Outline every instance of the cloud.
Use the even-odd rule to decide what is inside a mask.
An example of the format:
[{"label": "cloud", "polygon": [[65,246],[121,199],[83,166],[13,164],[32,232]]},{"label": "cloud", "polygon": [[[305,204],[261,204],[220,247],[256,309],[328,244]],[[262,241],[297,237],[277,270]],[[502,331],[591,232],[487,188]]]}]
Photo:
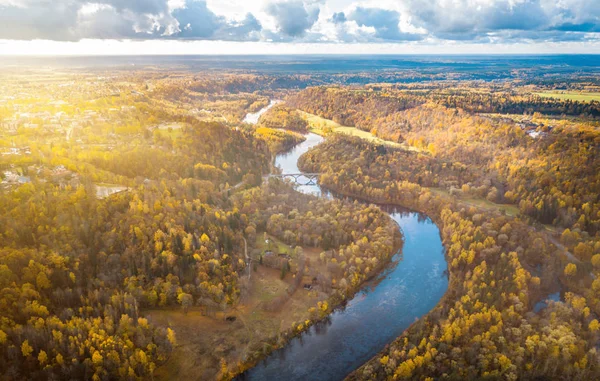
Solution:
[{"label": "cloud", "polygon": [[334,13],[330,20],[332,23],[337,24],[343,23],[347,21],[347,19],[344,13],[345,12],[337,12],[339,13]]},{"label": "cloud", "polygon": [[212,37],[216,30],[220,28],[223,21],[214,13],[208,9],[206,1],[187,1],[184,8],[177,9],[172,13],[174,18],[178,21],[180,30],[178,35],[184,38],[195,38],[206,39]]},{"label": "cloud", "polygon": [[64,1],[56,3],[50,0],[46,1],[38,1],[34,4],[18,4],[9,3],[5,5],[0,4],[0,38],[6,39],[23,40],[41,39],[42,38],[56,40],[73,40],[72,29],[76,27],[79,5],[78,1]]},{"label": "cloud", "polygon": [[325,0],[267,0],[264,6],[245,0],[228,0],[223,4],[205,0],[0,0],[0,39],[19,40],[44,39],[63,41],[76,41],[82,39],[157,39],[300,42],[373,42],[438,41],[443,40],[484,43],[510,43],[526,41],[584,41],[600,38],[600,0]]},{"label": "cloud", "polygon": [[224,24],[215,35],[215,39],[235,41],[260,41],[262,26],[260,22],[252,13],[247,13],[244,19],[238,22],[234,21]]},{"label": "cloud", "polygon": [[93,0],[94,3],[109,5],[119,11],[127,10],[137,14],[158,14],[168,12],[168,0]]},{"label": "cloud", "polygon": [[180,31],[173,36],[174,38],[195,39],[217,39],[241,41],[258,39],[257,34],[263,27],[253,14],[246,14],[245,18],[241,21],[229,20],[222,16],[218,16],[208,8],[206,1],[188,0],[185,7],[173,11],[174,18],[178,21]]},{"label": "cloud", "polygon": [[176,21],[170,16],[167,0],[95,0],[91,2],[80,0],[64,0],[60,1],[44,0],[15,0],[4,5],[0,4],[0,39],[30,40],[37,39],[75,41],[84,38],[154,38],[154,36],[172,33],[177,30]]},{"label": "cloud", "polygon": [[257,34],[262,28],[260,22],[251,14],[246,15],[241,21],[227,19],[210,11],[205,0],[188,0],[182,8],[169,10],[168,0],[94,0],[93,3],[81,0],[52,1],[48,0],[30,0],[4,4],[0,1],[0,39],[26,40],[39,39],[74,41],[86,38],[91,39],[156,39],[160,38],[245,40],[258,40]]},{"label": "cloud", "polygon": [[298,0],[292,0],[294,1],[276,2],[269,3],[266,8],[266,12],[274,18],[277,26],[278,31],[289,37],[299,37],[304,36],[307,31],[313,26],[318,19],[320,11],[320,8],[313,3],[308,3]]},{"label": "cloud", "polygon": [[358,26],[375,28],[375,37],[382,40],[393,41],[399,41],[404,40],[408,41],[421,39],[421,36],[414,34],[401,32],[399,27],[400,15],[397,11],[378,8],[369,8],[357,7],[348,17],[348,19],[355,22]]},{"label": "cloud", "polygon": [[[586,28],[590,31],[597,30],[600,23],[600,3],[596,0],[563,0],[559,1],[541,0],[455,0],[451,2],[444,0],[435,0],[424,2],[417,0],[404,0],[403,4],[410,10],[411,20],[414,25],[423,28],[436,38],[451,40],[477,40],[486,39],[494,34],[507,34],[518,40],[520,34],[521,38],[549,39],[556,40],[557,34],[550,32],[555,30],[572,31]],[[581,9],[586,9],[585,13],[581,13]],[[565,38],[574,38],[565,34]]]},{"label": "cloud", "polygon": [[556,10],[555,9],[556,16],[553,18],[556,20],[550,28],[557,31],[578,32],[600,32],[600,1],[594,0],[561,0],[555,4]]}]

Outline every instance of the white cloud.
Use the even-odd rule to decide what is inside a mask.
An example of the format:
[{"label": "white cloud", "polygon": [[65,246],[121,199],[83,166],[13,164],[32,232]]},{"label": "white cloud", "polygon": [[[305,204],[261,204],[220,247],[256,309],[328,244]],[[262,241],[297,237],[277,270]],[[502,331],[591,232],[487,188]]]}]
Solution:
[{"label": "white cloud", "polygon": [[176,39],[295,42],[300,43],[323,42],[400,42],[408,40],[426,40],[501,43],[516,43],[520,41],[589,41],[597,39],[600,34],[600,0],[338,0],[59,0],[0,0],[0,39],[30,40],[37,39],[76,41],[83,39]]}]

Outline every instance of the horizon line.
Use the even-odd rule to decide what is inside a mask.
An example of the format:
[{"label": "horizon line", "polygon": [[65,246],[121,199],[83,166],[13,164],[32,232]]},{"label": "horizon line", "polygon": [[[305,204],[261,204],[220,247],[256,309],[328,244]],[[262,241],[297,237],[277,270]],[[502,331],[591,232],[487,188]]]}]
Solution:
[{"label": "horizon line", "polygon": [[302,43],[211,41],[207,40],[189,41],[139,40],[95,40],[65,41],[33,40],[22,41],[14,40],[0,40],[0,57],[24,56],[28,57],[97,56],[282,56],[290,55],[299,56],[370,55],[374,56],[447,55],[488,55],[492,56],[513,55],[600,55],[600,41],[556,42],[541,42],[501,44],[491,43],[438,43],[434,44],[418,43]]},{"label": "horizon line", "polygon": [[101,53],[95,54],[24,54],[7,53],[0,52],[0,57],[111,57],[166,56],[229,56],[233,57],[254,56],[278,56],[280,57],[291,56],[387,56],[391,57],[398,56],[402,57],[411,56],[600,56],[600,52],[596,53],[569,52],[553,53],[524,53],[520,52],[510,53],[511,52],[489,53],[413,53],[355,53],[351,52],[347,53],[253,53],[155,53],[115,54],[108,53],[104,54]]}]

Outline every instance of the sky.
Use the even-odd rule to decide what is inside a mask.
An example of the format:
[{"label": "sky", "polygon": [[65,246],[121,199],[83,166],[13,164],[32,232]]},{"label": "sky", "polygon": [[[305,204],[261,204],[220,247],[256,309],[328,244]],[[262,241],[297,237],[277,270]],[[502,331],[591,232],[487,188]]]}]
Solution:
[{"label": "sky", "polygon": [[600,0],[275,0],[0,0],[0,55],[55,55],[134,54],[296,54],[359,53],[368,54],[539,53],[600,53]]}]

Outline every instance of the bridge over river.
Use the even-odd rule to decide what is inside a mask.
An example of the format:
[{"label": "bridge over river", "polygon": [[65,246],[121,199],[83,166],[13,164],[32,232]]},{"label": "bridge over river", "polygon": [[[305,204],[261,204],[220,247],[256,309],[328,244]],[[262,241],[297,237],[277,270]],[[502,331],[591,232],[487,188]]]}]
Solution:
[{"label": "bridge over river", "polygon": [[[403,246],[377,281],[366,284],[364,290],[359,292],[342,308],[336,309],[325,320],[312,326],[305,332],[274,352],[259,364],[238,377],[235,381],[255,381],[274,380],[297,381],[315,380],[324,381],[340,381],[375,355],[404,332],[416,319],[426,314],[436,306],[448,287],[447,266],[439,229],[428,217],[417,213],[389,206],[382,206],[398,224],[403,234]],[[298,159],[311,148],[321,143],[323,138],[310,132],[304,141],[289,151],[276,156],[275,166],[281,169],[282,175],[275,174],[269,177],[287,178],[300,184],[310,181],[317,183],[320,173],[302,173],[298,167]],[[298,191],[332,199],[337,196],[325,194],[317,184],[308,186],[298,185]]]},{"label": "bridge over river", "polygon": [[267,177],[285,179],[290,179],[297,184],[303,186],[307,186],[311,185],[314,186],[318,185],[318,179],[321,174],[319,173],[287,173],[283,174],[272,174]]}]

